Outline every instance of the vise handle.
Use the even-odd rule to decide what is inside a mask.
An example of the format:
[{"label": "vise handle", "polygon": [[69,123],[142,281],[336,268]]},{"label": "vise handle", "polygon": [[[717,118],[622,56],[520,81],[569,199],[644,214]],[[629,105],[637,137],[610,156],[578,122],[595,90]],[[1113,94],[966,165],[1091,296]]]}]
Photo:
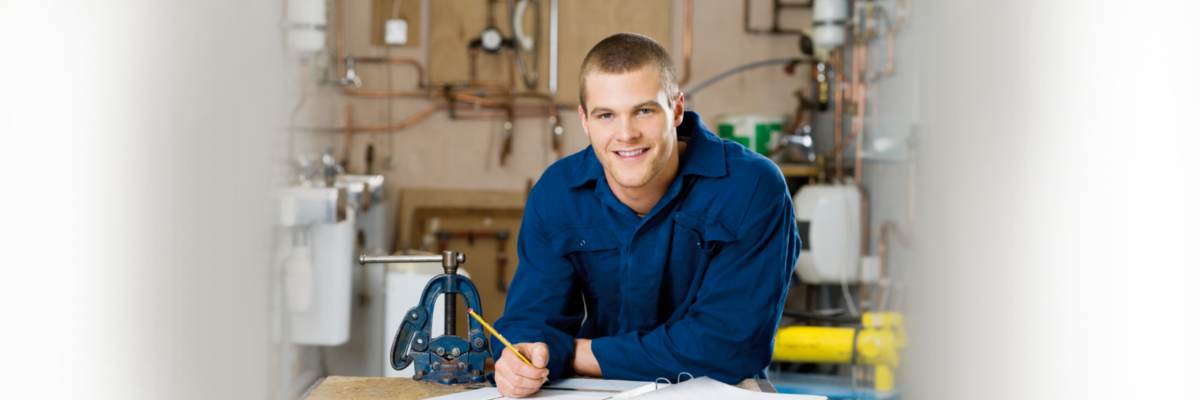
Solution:
[{"label": "vise handle", "polygon": [[359,260],[360,265],[375,263],[408,263],[439,262],[442,264],[445,273],[452,275],[457,274],[457,270],[460,264],[465,263],[466,259],[465,254],[452,251],[445,251],[440,255],[400,255],[378,256],[369,256],[365,254],[360,255]]}]

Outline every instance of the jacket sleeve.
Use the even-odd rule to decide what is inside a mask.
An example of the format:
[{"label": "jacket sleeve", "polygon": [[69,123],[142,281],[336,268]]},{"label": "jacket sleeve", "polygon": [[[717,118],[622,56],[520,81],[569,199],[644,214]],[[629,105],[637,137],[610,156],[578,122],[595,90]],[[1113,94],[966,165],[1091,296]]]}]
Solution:
[{"label": "jacket sleeve", "polygon": [[[520,264],[508,291],[504,315],[494,324],[494,328],[513,344],[528,342],[539,342],[547,344],[549,351],[548,368],[552,379],[561,376],[565,367],[574,354],[574,337],[581,325],[584,315],[576,270],[567,259],[553,252],[546,227],[539,213],[536,186],[526,207],[518,239],[518,255]],[[494,360],[498,360],[505,348],[504,344],[493,336],[491,343]]]},{"label": "jacket sleeve", "polygon": [[681,319],[672,324],[663,324],[650,331],[636,331],[592,341],[592,347],[605,379],[652,380],[662,376],[674,381],[680,372],[687,372],[697,377],[706,376],[728,384],[733,384],[761,372],[769,363],[772,356],[774,335],[781,315],[788,283],[800,251],[800,240],[796,230],[791,201],[784,190],[783,196],[755,216],[747,218],[740,227],[734,242],[729,243],[714,256],[704,276],[695,302]]}]

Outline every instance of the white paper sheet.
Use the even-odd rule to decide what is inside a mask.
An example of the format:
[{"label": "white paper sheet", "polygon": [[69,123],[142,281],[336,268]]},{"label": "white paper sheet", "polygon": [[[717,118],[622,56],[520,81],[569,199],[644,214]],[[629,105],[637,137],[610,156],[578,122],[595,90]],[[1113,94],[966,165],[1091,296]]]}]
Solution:
[{"label": "white paper sheet", "polygon": [[744,400],[825,400],[825,396],[782,394],[749,391],[725,384],[707,377],[701,377],[664,387],[660,386],[658,390],[632,397],[638,400],[670,400],[677,399],[686,400],[709,399]]},{"label": "white paper sheet", "polygon": [[[556,380],[546,384],[543,389],[526,399],[586,400],[625,399],[652,400],[657,399],[670,400],[674,399],[689,400],[707,399],[760,400],[826,400],[824,396],[780,394],[748,391],[722,383],[707,377],[702,377],[671,385],[662,384],[657,386],[652,382],[591,379],[574,379]],[[439,397],[432,400],[488,400],[505,399],[496,388],[485,388]],[[580,390],[556,390],[568,388]]]},{"label": "white paper sheet", "polygon": [[[621,393],[628,392],[649,386],[653,388],[653,383],[618,380],[586,379],[563,379],[549,382],[538,392],[526,398],[566,400],[599,400],[612,398]],[[484,388],[461,393],[439,397],[431,400],[491,400],[504,398],[496,388]],[[561,390],[563,389],[580,389],[578,390]]]}]

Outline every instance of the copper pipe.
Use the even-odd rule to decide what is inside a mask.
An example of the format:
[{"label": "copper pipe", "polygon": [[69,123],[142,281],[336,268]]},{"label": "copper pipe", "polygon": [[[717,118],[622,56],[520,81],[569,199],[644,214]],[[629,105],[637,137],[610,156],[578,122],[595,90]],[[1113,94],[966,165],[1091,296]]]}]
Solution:
[{"label": "copper pipe", "polygon": [[835,50],[831,60],[831,66],[835,74],[834,102],[835,114],[835,127],[834,132],[835,140],[834,149],[835,179],[840,180],[843,175],[843,153],[842,149],[843,145],[844,125],[843,117],[844,112],[843,97],[843,71],[842,59],[843,47],[840,47]]},{"label": "copper pipe", "polygon": [[355,59],[357,63],[380,63],[390,65],[409,65],[416,69],[418,76],[418,87],[425,88],[427,83],[423,67],[417,59],[399,57],[364,57]]},{"label": "copper pipe", "polygon": [[692,50],[693,20],[693,0],[685,0],[685,15],[683,39],[683,44],[684,48],[683,53],[683,75],[677,84],[680,87],[684,86],[690,79]]},{"label": "copper pipe", "polygon": [[888,251],[888,243],[889,239],[893,238],[902,245],[908,247],[910,244],[909,238],[900,232],[896,225],[890,221],[885,220],[881,227],[880,238],[878,246],[880,261],[880,276],[877,282],[881,306],[886,304],[888,289],[883,283],[887,277]]},{"label": "copper pipe", "polygon": [[[391,126],[353,126],[348,128],[350,134],[383,132],[390,133],[395,133],[411,127],[427,118],[438,111],[447,110],[451,107],[447,104],[439,104],[425,109],[399,124]],[[506,120],[510,117],[507,111],[500,112],[487,112],[460,114],[455,118],[463,120]],[[546,117],[544,107],[531,105],[527,107],[518,107],[512,115],[517,118],[540,117]],[[297,128],[297,130],[316,132],[346,132],[347,128],[330,129],[312,128]],[[469,110],[472,108],[459,106],[457,110]]]},{"label": "copper pipe", "polygon": [[360,133],[383,132],[392,133],[404,130],[422,121],[435,113],[440,109],[447,108],[443,105],[434,105],[429,107],[397,125],[389,126],[365,126],[348,128],[353,133]]},{"label": "copper pipe", "polygon": [[[510,118],[510,114],[506,111],[502,112],[478,113],[459,114],[456,118],[462,120],[495,120],[499,119],[508,121]],[[511,118],[544,117],[546,116],[543,111],[540,110],[536,111],[529,111],[515,112],[511,114]]]},{"label": "copper pipe", "polygon": [[[508,157],[512,151],[512,144],[515,114],[514,106],[515,101],[510,100],[504,125],[503,140],[500,158],[499,162],[501,166],[505,166]],[[508,76],[509,82],[509,99],[515,99],[516,76],[516,50],[510,48],[507,52],[509,63],[509,72]]]},{"label": "copper pipe", "polygon": [[510,92],[510,98],[511,94],[515,94],[516,82],[516,54],[515,56],[516,51],[514,49],[510,49],[506,52],[508,57],[509,63],[508,85]]},{"label": "copper pipe", "polygon": [[427,91],[400,91],[378,90],[364,90],[354,89],[348,86],[342,86],[342,93],[350,97],[367,98],[432,98],[437,96],[433,92]]},{"label": "copper pipe", "polygon": [[468,50],[469,62],[469,77],[468,81],[470,85],[474,86],[477,81],[476,62],[478,53],[478,49],[474,47],[470,47]]},{"label": "copper pipe", "polygon": [[476,82],[467,87],[469,88],[474,89],[493,89],[500,90],[506,93],[511,92],[511,88],[504,84],[497,82]]},{"label": "copper pipe", "polygon": [[[427,109],[400,124],[389,127],[385,126],[372,126],[350,127],[351,133],[381,132],[388,132],[393,133],[408,128],[432,114]],[[540,117],[546,117],[545,110],[542,106],[524,105],[518,105],[514,114],[517,118]],[[507,119],[507,112],[497,112],[495,113],[473,113],[462,115],[459,117],[466,120]],[[330,128],[308,127],[296,127],[295,130],[299,131],[319,133],[342,133],[346,132],[346,127]],[[444,103],[429,107],[440,111],[450,109],[449,105]],[[461,103],[455,109],[468,111],[474,108]]]},{"label": "copper pipe", "polygon": [[870,203],[868,194],[864,186],[858,185],[857,188],[860,194],[860,210],[861,214],[860,221],[860,232],[861,236],[860,243],[860,255],[869,255],[870,225]]},{"label": "copper pipe", "polygon": [[499,108],[507,108],[509,104],[508,102],[502,102],[461,93],[455,93],[454,96],[456,102],[467,102],[482,105],[480,106]]},{"label": "copper pipe", "polygon": [[344,56],[343,17],[343,0],[335,0],[335,9],[336,15],[334,19],[336,23],[335,36],[335,54],[337,66],[337,77],[344,77],[346,74],[346,68]]},{"label": "copper pipe", "polygon": [[343,161],[343,168],[348,171],[350,155],[349,155],[351,144],[351,136],[353,133],[352,125],[353,127],[353,110],[351,104],[347,103],[346,106],[346,123],[344,129],[344,138]]},{"label": "copper pipe", "polygon": [[855,90],[855,97],[856,113],[855,124],[857,128],[853,129],[856,135],[855,142],[855,184],[861,186],[862,182],[862,143],[865,139],[865,133],[866,89],[865,79],[858,79],[858,75],[865,72],[866,56],[866,44],[860,45],[860,56],[855,66],[861,64],[863,65],[856,75],[857,84]]}]

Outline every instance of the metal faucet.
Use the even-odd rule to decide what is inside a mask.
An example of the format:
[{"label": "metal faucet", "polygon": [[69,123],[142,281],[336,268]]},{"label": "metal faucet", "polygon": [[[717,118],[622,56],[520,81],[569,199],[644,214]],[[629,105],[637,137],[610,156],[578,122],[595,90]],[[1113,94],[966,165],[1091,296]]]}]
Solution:
[{"label": "metal faucet", "polygon": [[344,58],[346,69],[346,76],[334,82],[337,84],[344,86],[353,84],[357,88],[362,88],[362,79],[356,74],[355,63],[355,58],[352,56],[347,56]]}]

